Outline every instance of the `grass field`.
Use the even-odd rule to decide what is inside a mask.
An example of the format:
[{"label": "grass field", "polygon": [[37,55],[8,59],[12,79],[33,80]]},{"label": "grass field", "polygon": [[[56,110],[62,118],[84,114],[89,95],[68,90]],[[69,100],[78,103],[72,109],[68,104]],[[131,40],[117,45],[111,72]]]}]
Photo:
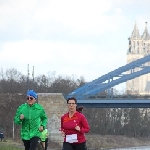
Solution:
[{"label": "grass field", "polygon": [[[24,149],[23,142],[19,139],[13,139],[15,140],[11,139],[7,139],[7,140],[4,141],[6,142],[0,142],[0,150],[23,150]],[[57,144],[59,143],[51,142],[49,139],[49,145],[48,143],[49,147],[47,147],[51,149],[58,150],[62,148]],[[38,144],[37,149],[41,150],[42,149],[41,144]]]},{"label": "grass field", "polygon": [[19,145],[14,144],[12,141],[8,140],[7,142],[0,142],[0,150],[24,150],[21,148],[19,148]]},{"label": "grass field", "polygon": [[1,145],[0,143],[0,150],[24,150],[22,148],[18,148],[13,146],[7,145]]},{"label": "grass field", "polygon": [[[123,136],[115,135],[88,135],[86,136],[87,140],[87,146],[90,150],[91,148],[95,149],[102,148],[102,149],[119,148],[133,147],[144,146],[150,146],[150,138],[132,138]],[[14,139],[15,140],[9,139],[7,139],[6,142],[0,142],[0,150],[23,150],[24,148],[22,141],[19,139],[20,140]],[[48,147],[49,149],[60,150],[61,148],[61,147],[58,143],[50,141],[49,139]]]}]

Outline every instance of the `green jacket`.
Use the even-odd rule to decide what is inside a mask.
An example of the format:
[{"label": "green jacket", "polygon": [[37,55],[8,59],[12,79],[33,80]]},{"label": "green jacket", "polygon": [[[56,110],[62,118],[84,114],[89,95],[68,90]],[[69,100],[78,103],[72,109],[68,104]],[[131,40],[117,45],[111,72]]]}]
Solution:
[{"label": "green jacket", "polygon": [[[16,114],[14,118],[14,122],[19,125],[19,124],[22,125],[21,131],[21,135],[22,139],[26,140],[30,140],[32,137],[36,136],[40,137],[41,136],[41,132],[39,131],[39,127],[42,126],[45,128],[47,123],[47,117],[45,112],[42,106],[36,103],[35,103],[31,106],[26,103],[19,106],[19,108],[17,110]],[[24,119],[22,120],[20,120],[20,115],[22,114],[24,115]]]}]

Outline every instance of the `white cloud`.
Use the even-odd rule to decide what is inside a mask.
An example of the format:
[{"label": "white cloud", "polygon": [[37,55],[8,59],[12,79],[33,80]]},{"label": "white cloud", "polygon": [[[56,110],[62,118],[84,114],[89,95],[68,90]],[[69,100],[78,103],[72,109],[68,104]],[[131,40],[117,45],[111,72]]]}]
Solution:
[{"label": "white cloud", "polygon": [[111,10],[111,3],[107,0],[105,2],[97,0],[90,1],[84,0],[78,1],[63,0],[47,1],[43,5],[43,1],[31,1],[28,0],[24,1],[9,1],[9,3],[6,3],[0,6],[0,18],[3,23],[0,25],[0,29],[5,30],[9,28],[17,30],[23,34],[30,34],[30,32],[37,28],[38,32],[45,34],[49,33],[57,32],[61,30],[61,32],[65,31],[70,30],[70,34],[74,34],[79,36],[81,33],[86,35],[91,34],[98,34],[106,32],[110,32],[112,30],[117,30],[118,26],[118,20],[123,21],[124,17],[121,15],[121,11],[116,11],[110,16],[105,15],[105,13]]},{"label": "white cloud", "polygon": [[[17,64],[18,68],[22,70],[18,70],[22,72],[26,71],[26,68],[25,68],[27,64],[31,64],[38,70],[36,74],[41,74],[46,73],[50,71],[55,71],[59,73],[60,74],[65,74],[72,75],[72,74],[80,76],[85,76],[85,79],[89,81],[94,79],[95,78],[111,71],[110,68],[116,69],[115,67],[120,65],[121,64],[117,62],[122,62],[122,58],[124,57],[124,53],[120,52],[118,58],[114,57],[114,52],[110,52],[109,55],[105,50],[103,53],[100,48],[101,47],[96,47],[95,45],[87,44],[73,44],[62,42],[55,42],[35,41],[23,41],[19,42],[15,42],[4,45],[2,50],[0,52],[0,59],[2,63],[13,62],[9,65]],[[102,53],[99,53],[100,50]],[[20,66],[25,66],[23,67]]]},{"label": "white cloud", "polygon": [[[67,42],[60,42],[62,41],[54,42],[42,41],[38,41],[32,40],[34,41],[28,40],[26,40],[24,41],[10,42],[3,46],[2,50],[0,52],[0,57],[1,61],[6,59],[10,61],[23,62],[23,63],[28,61],[31,62],[35,62],[35,63],[40,61],[44,62],[51,61],[56,61],[57,63],[57,60],[72,61],[73,57],[77,59],[80,63],[86,55],[86,59],[87,58],[83,63],[87,63],[87,61],[86,60],[90,61],[91,59],[89,58],[93,56],[93,52],[91,51],[93,47],[89,44],[83,45],[85,44],[71,44]],[[63,59],[66,58],[66,60]]]},{"label": "white cloud", "polygon": [[27,67],[27,63],[35,67],[36,74],[45,73],[49,71],[55,71],[59,74],[63,74],[70,75],[74,74],[79,76],[82,75],[89,81],[99,77],[104,74],[114,70],[121,66],[126,64],[126,53],[128,46],[128,38],[131,34],[136,20],[141,34],[144,31],[145,21],[150,22],[149,16],[150,16],[149,8],[150,0],[140,1],[128,0],[124,1],[120,0],[107,0],[103,1],[97,0],[78,0],[74,1],[68,0],[28,0],[24,1],[18,0],[6,0],[4,1],[0,1],[0,21],[1,19],[0,28],[0,66],[4,68],[15,67],[21,72],[26,73]]}]

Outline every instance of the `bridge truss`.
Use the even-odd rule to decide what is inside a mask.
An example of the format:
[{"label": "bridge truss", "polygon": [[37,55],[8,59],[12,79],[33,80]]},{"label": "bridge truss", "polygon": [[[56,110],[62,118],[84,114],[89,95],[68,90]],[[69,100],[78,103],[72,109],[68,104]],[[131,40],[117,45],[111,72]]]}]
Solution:
[{"label": "bridge truss", "polygon": [[[94,106],[95,108],[94,104],[93,104],[94,100],[89,98],[96,95],[119,84],[135,78],[145,74],[150,73],[150,66],[147,66],[146,63],[150,61],[150,55],[148,55],[140,59],[134,61],[128,64],[106,74],[92,81],[87,83],[81,87],[76,89],[67,95],[67,99],[69,97],[76,97],[78,101],[78,103],[80,103],[84,104],[84,106],[88,104],[88,103],[90,104],[86,107],[90,106],[93,107]],[[108,105],[108,101],[106,102],[106,100],[102,103],[102,101],[98,100],[98,102],[95,102],[97,105],[101,103],[101,107],[103,103],[107,104],[102,106],[108,107],[106,106],[115,107],[140,107],[141,104],[143,108],[144,107],[141,103],[145,103],[145,107],[150,107],[150,100],[144,102],[143,100],[138,100],[137,102],[134,100],[129,100],[127,105],[127,101],[125,102],[124,103],[122,99],[118,99],[117,101],[114,99],[112,104],[113,105]],[[134,72],[135,69],[136,71],[136,68],[140,68],[139,71]],[[115,102],[121,105],[116,105],[114,104]],[[84,102],[80,102],[84,100],[87,100],[83,103]],[[111,104],[112,99],[110,102],[109,100],[109,104]],[[129,72],[128,74],[126,73]],[[108,94],[110,94],[109,92]],[[120,102],[121,101],[123,102]],[[140,102],[141,101],[143,102]]]}]

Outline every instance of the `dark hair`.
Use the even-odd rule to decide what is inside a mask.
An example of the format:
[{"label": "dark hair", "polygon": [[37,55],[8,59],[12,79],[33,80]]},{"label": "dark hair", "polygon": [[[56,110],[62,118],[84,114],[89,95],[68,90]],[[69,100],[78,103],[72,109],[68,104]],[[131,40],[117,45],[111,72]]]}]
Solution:
[{"label": "dark hair", "polygon": [[82,111],[84,107],[82,106],[80,106],[75,109],[80,113],[82,113]]},{"label": "dark hair", "polygon": [[[85,107],[82,106],[80,106],[76,108],[76,112],[77,111],[80,113],[82,113],[83,108]],[[74,100],[77,105],[77,101],[75,97],[71,97],[67,99],[67,104],[69,100]]]},{"label": "dark hair", "polygon": [[67,100],[67,104],[69,100],[74,100],[77,105],[77,101],[75,97],[69,97]]}]

